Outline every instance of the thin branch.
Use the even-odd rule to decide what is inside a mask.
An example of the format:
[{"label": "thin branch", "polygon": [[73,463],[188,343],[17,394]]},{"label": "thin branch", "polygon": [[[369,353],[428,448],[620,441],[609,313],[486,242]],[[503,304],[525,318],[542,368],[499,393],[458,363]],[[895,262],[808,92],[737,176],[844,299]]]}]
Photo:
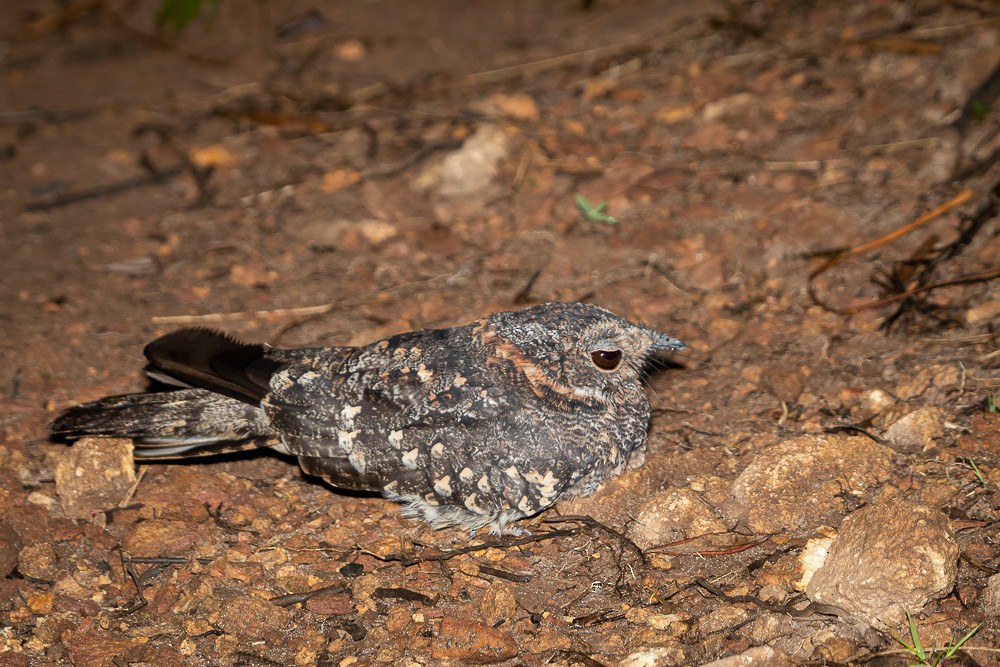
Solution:
[{"label": "thin branch", "polygon": [[954,208],[963,204],[970,200],[973,194],[972,189],[966,189],[945,203],[922,215],[912,222],[897,228],[877,238],[845,251],[837,254],[819,267],[811,272],[809,276],[811,281],[846,258],[864,253],[879,248],[920,228]]},{"label": "thin branch", "polygon": [[720,588],[712,584],[702,577],[696,577],[695,583],[717,597],[729,603],[749,603],[771,612],[782,613],[799,618],[811,617],[815,615],[832,616],[843,618],[849,618],[848,614],[843,609],[829,604],[812,602],[801,609],[788,605],[780,605],[767,602],[755,596],[745,595],[729,595]]},{"label": "thin branch", "polygon": [[280,607],[285,607],[304,602],[321,593],[339,594],[350,590],[340,582],[302,593],[281,595],[268,599],[273,604]]}]

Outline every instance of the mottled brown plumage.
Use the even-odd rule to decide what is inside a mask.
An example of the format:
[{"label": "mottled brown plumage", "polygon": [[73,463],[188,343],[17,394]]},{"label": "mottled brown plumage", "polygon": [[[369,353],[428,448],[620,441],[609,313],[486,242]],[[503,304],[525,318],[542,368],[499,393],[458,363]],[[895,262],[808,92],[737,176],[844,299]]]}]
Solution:
[{"label": "mottled brown plumage", "polygon": [[461,525],[473,531],[486,526],[499,533],[512,521],[539,512],[563,497],[588,494],[607,478],[642,463],[651,408],[641,386],[644,364],[654,352],[684,348],[676,339],[629,322],[599,307],[576,303],[551,303],[515,311],[498,313],[463,326],[398,334],[363,347],[284,349],[241,343],[217,332],[190,328],[162,336],[147,346],[148,370],[154,377],[194,387],[174,391],[110,397],[68,409],[52,425],[53,432],[69,438],[97,435],[132,437],[140,458],[167,458],[265,446],[296,456],[305,472],[322,477],[336,487],[377,491],[406,505],[408,513],[436,526]]}]

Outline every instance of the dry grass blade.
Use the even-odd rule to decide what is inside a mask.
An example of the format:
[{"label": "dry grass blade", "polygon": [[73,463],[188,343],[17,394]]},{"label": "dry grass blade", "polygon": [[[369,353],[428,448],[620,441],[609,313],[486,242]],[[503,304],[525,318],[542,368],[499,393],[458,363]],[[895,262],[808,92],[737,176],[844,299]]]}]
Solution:
[{"label": "dry grass blade", "polygon": [[972,189],[965,189],[953,198],[919,217],[914,221],[901,226],[877,238],[836,254],[827,260],[809,274],[807,285],[807,291],[813,302],[826,310],[842,315],[851,315],[867,310],[874,309],[900,301],[914,295],[949,286],[988,281],[1000,276],[1000,269],[992,269],[987,271],[930,284],[917,285],[877,300],[854,305],[840,306],[829,303],[819,296],[815,283],[817,278],[846,258],[863,254],[884,246],[924,226],[953,209],[969,201],[973,193]]},{"label": "dry grass blade", "polygon": [[846,258],[865,253],[883,246],[922,227],[956,207],[968,202],[974,192],[970,189],[965,189],[953,198],[941,205],[922,215],[912,222],[897,228],[877,238],[854,247],[846,251],[839,253],[811,272],[809,276],[811,281]]}]

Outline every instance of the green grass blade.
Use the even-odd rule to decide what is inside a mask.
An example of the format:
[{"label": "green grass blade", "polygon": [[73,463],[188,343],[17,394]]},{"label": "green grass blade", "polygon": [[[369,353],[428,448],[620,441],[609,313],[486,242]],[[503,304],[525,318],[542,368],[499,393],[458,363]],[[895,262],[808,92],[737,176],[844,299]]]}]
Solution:
[{"label": "green grass blade", "polygon": [[913,641],[912,650],[916,656],[923,661],[926,659],[926,654],[920,640],[919,633],[915,622],[912,616],[907,609],[905,612],[908,622],[911,639]]},{"label": "green grass blade", "polygon": [[960,640],[950,647],[944,657],[950,658],[979,630],[983,623],[979,623],[974,627],[964,636]]}]

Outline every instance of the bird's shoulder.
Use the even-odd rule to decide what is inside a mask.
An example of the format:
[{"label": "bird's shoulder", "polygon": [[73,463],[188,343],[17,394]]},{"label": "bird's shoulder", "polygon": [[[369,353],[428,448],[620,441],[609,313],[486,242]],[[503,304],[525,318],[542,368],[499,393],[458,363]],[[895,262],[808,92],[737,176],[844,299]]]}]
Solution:
[{"label": "bird's shoulder", "polygon": [[499,384],[482,357],[483,351],[470,336],[467,326],[450,329],[428,330],[394,335],[366,346],[351,348],[314,348],[274,351],[286,364],[271,379],[271,389],[265,401],[274,419],[290,427],[293,423],[311,432],[364,429],[385,432],[402,428],[441,427],[458,424],[469,425],[511,409],[516,399]]}]

